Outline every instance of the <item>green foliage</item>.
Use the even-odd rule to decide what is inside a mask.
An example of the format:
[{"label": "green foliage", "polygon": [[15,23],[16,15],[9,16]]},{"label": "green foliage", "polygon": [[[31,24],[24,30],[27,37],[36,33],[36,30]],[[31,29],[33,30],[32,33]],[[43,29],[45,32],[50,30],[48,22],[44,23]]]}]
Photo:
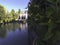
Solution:
[{"label": "green foliage", "polygon": [[14,8],[13,10],[12,8],[11,13],[14,17],[15,12]]},{"label": "green foliage", "polygon": [[13,9],[12,8],[11,12],[13,20],[15,19],[15,10]]},{"label": "green foliage", "polygon": [[1,5],[0,6],[0,23],[6,22],[10,22],[10,21],[18,19],[20,15],[20,9],[17,11],[16,12],[13,8],[11,11],[12,12],[7,11],[5,7]]},{"label": "green foliage", "polygon": [[18,14],[20,14],[20,8],[18,11]]},{"label": "green foliage", "polygon": [[48,0],[52,2],[57,2],[57,0]]},{"label": "green foliage", "polygon": [[2,23],[4,19],[5,21],[6,12],[6,8],[4,6],[0,5],[0,23],[2,20]]},{"label": "green foliage", "polygon": [[15,20],[19,18],[20,12],[20,8],[16,13],[14,9],[12,9],[11,12],[13,20]]},{"label": "green foliage", "polygon": [[[28,5],[29,19],[31,21],[31,23],[34,23],[37,24],[36,28],[37,30],[36,31],[39,36],[39,38],[41,38],[40,40],[42,41],[42,40],[44,41],[47,42],[47,45],[51,45],[57,42],[57,41],[60,40],[59,38],[60,36],[59,35],[60,35],[59,33],[60,33],[59,29],[60,30],[59,27],[60,27],[60,1],[59,0],[32,0],[29,2],[29,5]],[[38,44],[38,45],[42,45],[42,44]],[[39,27],[40,29],[37,28],[37,27]],[[40,24],[40,26],[38,26]],[[35,19],[37,19],[35,20]],[[54,41],[56,41],[54,42]],[[45,24],[46,24],[46,25]],[[48,24],[48,25],[47,24]],[[35,25],[34,26],[35,26]],[[47,25],[47,26],[46,25]],[[45,27],[44,27],[45,26]],[[59,34],[59,35],[58,34]],[[43,36],[42,36],[43,35]],[[42,37],[42,38],[41,37]],[[46,44],[45,45],[46,45]]]}]

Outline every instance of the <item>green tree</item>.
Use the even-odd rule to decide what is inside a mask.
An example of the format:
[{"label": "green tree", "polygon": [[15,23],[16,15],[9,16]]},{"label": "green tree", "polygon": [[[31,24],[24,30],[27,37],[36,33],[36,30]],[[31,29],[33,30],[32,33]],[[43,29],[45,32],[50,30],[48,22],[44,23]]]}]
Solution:
[{"label": "green tree", "polygon": [[15,10],[13,9],[12,8],[11,12],[13,20],[15,20]]},{"label": "green tree", "polygon": [[5,21],[8,22],[12,21],[13,17],[13,16],[8,10],[6,16]]},{"label": "green tree", "polygon": [[[56,42],[58,42],[56,41],[60,39],[58,39],[60,36],[58,35],[60,28],[59,30],[60,22],[60,17],[59,19],[60,15],[60,12],[59,14],[60,10],[60,1],[58,0],[30,0],[28,7],[29,19],[31,22],[32,24],[33,22],[34,26],[32,27],[36,26],[34,25],[37,24],[36,27],[37,30],[36,31],[39,36],[40,36],[40,40],[38,41],[40,41],[38,45],[43,45],[45,44],[41,41],[44,41],[48,43],[44,45],[51,45],[55,43]],[[37,28],[38,27],[40,28]],[[53,38],[54,38],[54,39],[53,40]],[[42,42],[42,43],[41,44],[41,42]],[[34,24],[34,23],[35,23],[35,24]]]},{"label": "green tree", "polygon": [[20,8],[19,10],[15,12],[14,8],[13,10],[12,8],[11,12],[13,20],[16,20],[17,18],[17,21],[20,15]]},{"label": "green tree", "polygon": [[18,11],[16,13],[16,18],[19,19],[20,14],[21,10],[19,8]]},{"label": "green tree", "polygon": [[20,8],[18,11],[18,14],[20,14],[21,10],[20,12]]},{"label": "green tree", "polygon": [[6,8],[4,6],[0,5],[0,22],[3,22],[5,20],[5,16],[7,12]]}]

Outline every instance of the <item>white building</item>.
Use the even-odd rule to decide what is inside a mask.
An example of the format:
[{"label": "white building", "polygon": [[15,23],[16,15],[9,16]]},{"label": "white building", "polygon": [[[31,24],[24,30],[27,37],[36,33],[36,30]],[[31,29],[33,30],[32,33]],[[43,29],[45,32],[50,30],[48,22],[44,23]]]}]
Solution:
[{"label": "white building", "polygon": [[21,11],[20,16],[20,20],[27,20],[28,18],[28,13],[26,9],[25,11]]}]

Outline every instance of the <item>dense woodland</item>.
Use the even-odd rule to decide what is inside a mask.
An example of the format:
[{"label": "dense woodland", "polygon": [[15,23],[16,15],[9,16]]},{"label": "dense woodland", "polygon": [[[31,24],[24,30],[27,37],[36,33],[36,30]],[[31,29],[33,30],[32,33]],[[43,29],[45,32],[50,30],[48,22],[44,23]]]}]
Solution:
[{"label": "dense woodland", "polygon": [[20,9],[17,10],[19,11],[15,11],[13,8],[10,12],[4,7],[6,6],[0,5],[0,23],[9,22],[14,21],[12,20],[17,20],[19,17],[20,13]]},{"label": "dense woodland", "polygon": [[59,42],[60,44],[60,0],[30,0],[29,4],[28,5],[28,6],[29,20],[28,18],[29,22],[30,26],[31,25],[33,30],[37,33],[38,37],[39,38],[35,41],[35,45],[36,45],[37,42],[37,45],[60,45]]}]

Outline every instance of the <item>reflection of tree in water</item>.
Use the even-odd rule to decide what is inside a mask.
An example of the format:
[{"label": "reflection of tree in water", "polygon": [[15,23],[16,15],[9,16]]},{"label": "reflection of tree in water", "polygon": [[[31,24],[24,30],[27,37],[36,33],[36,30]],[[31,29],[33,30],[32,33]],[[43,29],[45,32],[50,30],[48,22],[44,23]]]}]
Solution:
[{"label": "reflection of tree in water", "polygon": [[16,25],[15,24],[11,25],[13,26],[12,31],[14,31],[14,33],[16,29]]},{"label": "reflection of tree in water", "polygon": [[19,23],[19,31],[21,31],[21,28]]},{"label": "reflection of tree in water", "polygon": [[5,25],[7,30],[10,32],[10,31],[14,31],[15,33],[15,30],[19,28],[19,24],[17,23],[10,23]]},{"label": "reflection of tree in water", "polygon": [[[47,31],[47,30],[44,29],[47,29],[45,26],[43,26],[33,23],[34,24],[29,24],[29,30],[32,31],[36,32],[36,33],[38,37],[36,40],[35,38],[33,43],[36,43],[34,45],[38,42],[40,44],[37,44],[37,45],[41,44],[44,45],[45,41],[43,44],[42,42],[44,41],[41,39],[45,37],[44,36]],[[45,28],[41,28],[43,27],[45,27]],[[43,30],[40,30],[42,29],[43,29]],[[43,31],[44,30],[44,33]],[[41,40],[42,40],[42,41],[41,41]]]},{"label": "reflection of tree in water", "polygon": [[35,41],[38,37],[35,31],[33,30],[36,30],[36,27],[33,27],[33,26],[29,24],[28,30],[29,40],[29,45],[36,45],[34,44],[35,42]]},{"label": "reflection of tree in water", "polygon": [[6,35],[7,31],[4,26],[2,27],[0,27],[0,38],[4,38]]},{"label": "reflection of tree in water", "polygon": [[[35,45],[37,43],[37,45],[40,45],[41,44],[41,45],[60,45],[59,41],[60,42],[60,31],[59,30],[53,30],[53,31],[49,30],[47,31],[47,30],[45,30],[45,28],[42,28],[43,27],[37,24],[37,25],[35,24],[34,25],[32,24],[31,26],[29,26],[29,31],[34,30],[37,34],[38,35],[38,39],[35,41]],[[31,38],[32,36],[30,36]],[[43,29],[43,30],[40,29]],[[47,29],[47,28],[46,29]],[[44,30],[44,31],[43,31]],[[50,32],[49,31],[50,31]],[[54,31],[54,32],[53,32]],[[31,40],[31,39],[30,40]]]},{"label": "reflection of tree in water", "polygon": [[7,33],[13,31],[14,32],[18,29],[20,31],[24,29],[24,31],[27,27],[26,24],[20,23],[21,24],[17,23],[9,23],[4,25],[3,23],[0,27],[0,36],[1,38],[5,37]]},{"label": "reflection of tree in water", "polygon": [[19,24],[15,24],[11,23],[12,24],[8,24],[2,25],[4,24],[0,25],[0,38],[4,38],[8,32],[13,31],[15,32],[16,29],[19,28]]}]

